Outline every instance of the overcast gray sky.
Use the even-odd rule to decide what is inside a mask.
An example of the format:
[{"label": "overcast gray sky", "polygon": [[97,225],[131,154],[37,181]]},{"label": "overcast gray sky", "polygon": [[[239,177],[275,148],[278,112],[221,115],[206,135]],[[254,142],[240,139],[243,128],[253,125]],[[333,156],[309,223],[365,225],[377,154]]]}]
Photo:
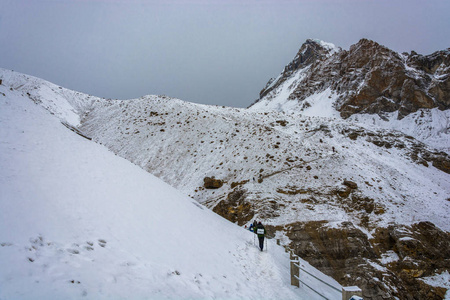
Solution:
[{"label": "overcast gray sky", "polygon": [[242,0],[238,1],[200,0],[151,1],[141,0],[0,0],[0,67],[39,77],[74,90],[105,98],[128,99],[150,94],[163,94],[191,102],[239,107],[246,107],[258,98],[259,92],[270,78],[278,75],[286,64],[290,62],[306,39],[317,38],[347,49],[361,38],[368,38],[399,52],[414,50],[424,55],[450,47],[450,0],[302,0],[296,1]]}]

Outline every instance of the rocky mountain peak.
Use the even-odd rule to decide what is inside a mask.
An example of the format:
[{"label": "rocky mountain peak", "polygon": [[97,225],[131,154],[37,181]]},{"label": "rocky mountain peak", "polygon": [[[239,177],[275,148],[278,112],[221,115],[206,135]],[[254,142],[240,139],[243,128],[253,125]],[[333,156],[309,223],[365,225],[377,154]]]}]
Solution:
[{"label": "rocky mountain peak", "polygon": [[[398,120],[421,109],[439,108],[445,110],[450,108],[450,49],[442,50],[426,56],[411,52],[411,54],[400,54],[376,42],[366,39],[362,39],[357,43],[351,46],[349,50],[343,50],[320,41],[312,40],[307,40],[302,46],[292,62],[287,65],[284,70],[276,80],[271,80],[260,93],[260,98],[256,103],[256,107],[275,107],[284,110],[283,105],[287,103],[289,109],[302,110],[310,106],[309,98],[330,89],[334,96],[329,98],[332,105],[344,119],[356,114],[377,114],[384,119],[386,113],[398,112]],[[274,100],[279,102],[274,105],[267,105]],[[296,101],[297,105],[292,105],[292,101]]]},{"label": "rocky mountain peak", "polygon": [[276,79],[272,79],[268,82],[266,86],[260,93],[261,98],[278,86],[277,83],[281,83],[284,79],[288,78],[295,72],[300,69],[305,68],[322,60],[338,51],[338,48],[334,45],[330,43],[327,43],[317,39],[307,39],[305,43],[303,44],[294,58],[288,65],[286,65],[281,75]]},{"label": "rocky mountain peak", "polygon": [[333,44],[326,43],[322,41],[313,39],[308,39],[301,47],[294,59],[291,63],[286,66],[284,72],[306,67],[323,59],[335,52],[336,48]]}]

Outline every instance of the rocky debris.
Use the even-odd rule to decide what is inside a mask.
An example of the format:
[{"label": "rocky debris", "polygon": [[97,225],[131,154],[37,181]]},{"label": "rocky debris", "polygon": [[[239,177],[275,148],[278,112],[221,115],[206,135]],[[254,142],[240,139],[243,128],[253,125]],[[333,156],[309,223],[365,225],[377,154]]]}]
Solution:
[{"label": "rocky debris", "polygon": [[[385,262],[385,266],[396,275],[391,279],[394,285],[405,287],[410,295],[416,295],[414,299],[443,299],[445,294],[445,289],[431,287],[422,282],[420,278],[440,273],[450,268],[450,234],[442,231],[430,222],[420,222],[411,226],[399,225],[393,225],[386,228],[378,228],[375,232],[374,238],[371,241],[377,254],[382,257],[388,253],[394,253],[396,258]],[[408,299],[406,294],[398,296],[401,299]]]},{"label": "rocky debris", "polygon": [[250,181],[248,180],[242,180],[244,181],[236,182],[232,182],[230,186],[232,190],[233,189],[235,188],[235,187],[244,185]]},{"label": "rocky debris", "polygon": [[449,174],[450,174],[450,161],[449,156],[445,153],[441,153],[438,155],[436,155],[432,157],[432,165],[438,169]]},{"label": "rocky debris", "polygon": [[205,177],[204,180],[204,188],[209,189],[217,189],[223,186],[224,182],[222,180],[216,179],[213,177]]},{"label": "rocky debris", "polygon": [[347,198],[352,192],[358,188],[357,184],[354,182],[348,180],[344,180],[341,187],[337,187],[333,192],[332,194],[337,195],[342,198]]},{"label": "rocky debris", "polygon": [[[365,291],[364,298],[370,296],[366,291],[375,292],[383,295],[388,293],[388,289],[381,283],[373,282],[372,275],[368,276],[368,274],[377,271],[366,262],[370,260],[376,259],[376,254],[365,234],[354,226],[351,222],[343,222],[337,227],[330,227],[326,221],[314,221],[312,222],[302,222],[286,225],[287,229],[285,233],[291,241],[290,247],[295,253],[326,274],[330,275],[343,285],[357,285]],[[361,279],[365,279],[368,282],[364,283]],[[369,281],[372,286],[368,289]],[[360,278],[357,282],[356,278]]]},{"label": "rocky debris", "polygon": [[296,187],[296,186],[287,185],[283,188],[277,188],[277,193],[279,193],[287,195],[307,194],[308,190]]},{"label": "rocky debris", "polygon": [[310,104],[302,101],[308,97],[330,88],[338,97],[335,107],[340,113],[342,117],[346,118],[356,113],[378,114],[383,118],[384,113],[397,111],[399,119],[422,108],[433,108],[437,107],[442,110],[450,109],[450,48],[424,56],[414,52],[399,54],[373,41],[366,39],[361,39],[358,43],[351,46],[349,50],[341,50],[333,52],[314,40],[307,40],[293,61],[287,65],[276,81],[271,80],[260,93],[260,100],[264,98],[269,99],[273,96],[271,92],[288,80],[297,71],[302,71],[305,76],[296,82],[288,99],[299,101],[306,108]]}]

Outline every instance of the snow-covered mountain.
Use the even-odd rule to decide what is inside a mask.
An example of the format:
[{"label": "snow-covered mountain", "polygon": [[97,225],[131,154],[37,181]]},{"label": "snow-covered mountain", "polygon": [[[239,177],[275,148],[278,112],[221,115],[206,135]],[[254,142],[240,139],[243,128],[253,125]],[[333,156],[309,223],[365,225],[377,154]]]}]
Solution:
[{"label": "snow-covered mountain", "polygon": [[[130,100],[106,100],[69,91],[40,80],[2,70],[3,85],[43,105],[52,113],[63,118],[87,136],[192,197],[226,218],[243,226],[258,218],[268,225],[269,235],[294,248],[296,253],[336,279],[342,285],[357,285],[363,287],[367,300],[379,297],[405,299],[413,295],[422,299],[441,299],[448,287],[443,283],[448,276],[450,195],[449,154],[440,151],[450,148],[448,136],[448,110],[422,109],[403,118],[385,124],[386,114],[379,116],[356,114],[344,120],[332,101],[337,93],[328,87],[309,96],[310,107],[297,106],[299,102],[275,97],[270,101],[263,99],[249,109],[240,109],[194,104],[163,96],[147,96]],[[315,60],[329,59],[341,51],[327,43],[316,42],[319,53],[308,61],[304,56],[310,50],[301,51],[296,60],[311,67]],[[287,95],[303,75],[292,68],[293,77],[272,86],[273,96]],[[68,103],[71,112],[80,118],[66,118],[67,111],[57,103]],[[416,127],[409,119],[424,122]],[[406,128],[406,133],[391,128]],[[16,83],[22,76],[25,83]]]},{"label": "snow-covered mountain", "polygon": [[450,48],[424,56],[413,52],[400,54],[367,39],[362,39],[348,50],[343,50],[331,44],[316,40],[307,40],[302,46],[292,62],[288,64],[277,78],[270,80],[260,94],[260,99],[250,107],[251,110],[264,111],[302,112],[307,115],[336,117],[340,116],[370,127],[375,124],[384,128],[402,131],[438,149],[449,152],[448,143],[450,132],[449,116],[450,102]]},{"label": "snow-covered mountain", "polygon": [[[0,107],[0,299],[234,299],[321,299],[307,288],[290,287],[289,256],[271,240],[268,244],[269,252],[261,252],[255,247],[252,234],[219,216],[197,202],[105,148],[67,129],[61,122],[76,124],[79,120],[77,113],[100,99],[72,92],[35,78],[1,69]],[[301,260],[303,266],[330,284],[339,287],[337,282],[319,272],[305,261]],[[328,297],[335,298],[333,291],[328,291]],[[313,286],[318,283],[307,282]]]}]

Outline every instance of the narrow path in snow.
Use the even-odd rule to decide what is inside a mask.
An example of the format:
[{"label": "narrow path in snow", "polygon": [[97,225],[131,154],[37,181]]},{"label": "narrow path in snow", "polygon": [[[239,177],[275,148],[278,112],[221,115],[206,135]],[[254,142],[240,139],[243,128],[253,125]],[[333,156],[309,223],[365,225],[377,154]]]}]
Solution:
[{"label": "narrow path in snow", "polygon": [[337,153],[333,153],[329,155],[323,157],[321,156],[315,159],[309,161],[305,161],[299,164],[283,169],[279,170],[263,176],[260,177],[263,179],[268,178],[283,172],[291,170],[295,168],[299,168],[300,167],[313,162],[324,159],[329,158],[335,155]]},{"label": "narrow path in snow", "polygon": [[[274,299],[278,298],[277,295],[280,286],[285,286],[288,279],[277,266],[277,264],[270,252],[270,248],[268,252],[266,243],[265,243],[263,252],[260,251],[258,245],[258,239],[254,238],[253,234],[249,232],[248,240],[242,245],[238,246],[236,250],[236,263],[240,265],[241,272],[247,280],[247,283],[242,283],[245,284],[252,285],[255,289],[259,290],[259,293],[265,295],[267,299]],[[264,281],[264,285],[260,284]]]}]

